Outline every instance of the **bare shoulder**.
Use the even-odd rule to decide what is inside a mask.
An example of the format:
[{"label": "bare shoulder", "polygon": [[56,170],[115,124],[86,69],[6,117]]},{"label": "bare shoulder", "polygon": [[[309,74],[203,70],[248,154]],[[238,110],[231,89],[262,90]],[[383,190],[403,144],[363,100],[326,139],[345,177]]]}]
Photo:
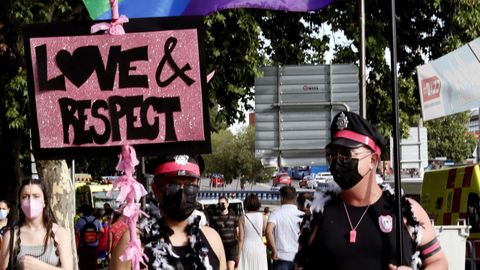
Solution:
[{"label": "bare shoulder", "polygon": [[431,225],[430,219],[427,213],[424,209],[418,202],[411,198],[406,198],[407,200],[411,205],[411,209],[414,215],[422,226],[429,225]]},{"label": "bare shoulder", "polygon": [[216,254],[220,257],[220,250],[223,250],[223,244],[221,239],[218,233],[213,229],[209,227],[205,226],[201,228],[201,229],[208,242]]},{"label": "bare shoulder", "polygon": [[58,241],[62,241],[69,240],[69,232],[63,227],[55,223],[53,223],[52,228],[53,232],[55,233],[55,237]]},{"label": "bare shoulder", "polygon": [[220,269],[226,269],[226,261],[225,254],[222,241],[218,233],[213,229],[209,227],[205,226],[201,228],[201,229],[211,247],[219,260],[220,264]]},{"label": "bare shoulder", "polygon": [[53,223],[52,228],[55,232],[55,233],[62,234],[66,234],[68,233],[67,229],[61,226],[56,223]]},{"label": "bare shoulder", "polygon": [[220,241],[221,243],[221,239],[217,231],[210,227],[206,226],[205,226],[201,228],[201,229],[203,233],[209,242],[210,243],[212,244],[213,241]]}]

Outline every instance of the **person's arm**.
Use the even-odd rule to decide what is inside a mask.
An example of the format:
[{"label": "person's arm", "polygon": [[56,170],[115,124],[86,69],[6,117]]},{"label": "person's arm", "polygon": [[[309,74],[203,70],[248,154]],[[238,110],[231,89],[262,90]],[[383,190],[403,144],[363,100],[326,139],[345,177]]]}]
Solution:
[{"label": "person's arm", "polygon": [[[435,232],[434,228],[431,223],[429,216],[419,203],[412,199],[408,199],[412,206],[412,210],[415,216],[424,230],[422,236],[422,240],[420,244],[420,249],[425,248],[425,246],[432,243],[435,244],[426,250],[421,252],[421,254],[423,261],[423,269],[433,269],[437,270],[442,269],[448,269],[448,262],[446,256],[441,248]],[[433,247],[438,246],[438,249]]]},{"label": "person's arm", "polygon": [[130,261],[126,261],[124,262],[120,260],[120,257],[123,253],[127,247],[129,240],[130,242],[130,237],[129,230],[126,230],[116,246],[112,252],[110,264],[109,269],[112,270],[131,270],[131,263]]},{"label": "person's arm", "polygon": [[269,222],[267,223],[266,232],[267,242],[272,251],[271,257],[273,260],[277,260],[278,259],[276,247],[275,242],[274,233],[275,223],[271,222]]},{"label": "person's arm", "polygon": [[55,237],[57,241],[59,254],[61,265],[61,269],[65,270],[69,270],[73,269],[73,259],[71,242],[71,238],[69,233],[65,228],[58,226],[58,228],[55,234]]},{"label": "person's arm", "polygon": [[244,239],[245,233],[245,227],[244,229],[245,223],[245,216],[241,216],[239,219],[238,225],[239,230],[238,237],[238,255],[240,258],[240,253],[242,252]]},{"label": "person's arm", "polygon": [[[419,247],[421,251],[422,265],[423,269],[430,269],[439,270],[448,269],[448,262],[446,256],[441,248],[434,229],[432,225],[429,217],[425,210],[421,207],[419,203],[412,199],[408,198],[406,199],[411,203],[411,208],[413,213],[423,230],[422,233],[422,240]],[[390,265],[390,269],[411,269],[408,267],[402,266],[397,268],[396,266]]]},{"label": "person's arm", "polygon": [[108,246],[107,250],[108,254],[108,258],[110,261],[111,257],[111,253],[113,252],[112,249],[113,239],[113,235],[111,230],[109,230],[108,241]]},{"label": "person's arm", "polygon": [[103,234],[105,231],[104,231],[102,223],[97,219],[95,221],[95,225],[97,226],[98,230],[98,232]]},{"label": "person's arm", "polygon": [[264,215],[262,215],[262,219],[263,217],[262,222],[263,220],[262,229],[262,235],[265,235],[266,233],[267,222],[268,220],[266,216]]},{"label": "person's arm", "polygon": [[209,227],[202,227],[201,229],[210,245],[212,248],[215,254],[219,260],[219,268],[220,270],[227,269],[227,266],[225,252],[222,241],[218,233],[213,229]]},{"label": "person's arm", "polygon": [[8,230],[10,231],[5,232],[1,246],[0,251],[0,268],[2,269],[6,269],[8,265],[9,259],[9,244],[12,230]]}]

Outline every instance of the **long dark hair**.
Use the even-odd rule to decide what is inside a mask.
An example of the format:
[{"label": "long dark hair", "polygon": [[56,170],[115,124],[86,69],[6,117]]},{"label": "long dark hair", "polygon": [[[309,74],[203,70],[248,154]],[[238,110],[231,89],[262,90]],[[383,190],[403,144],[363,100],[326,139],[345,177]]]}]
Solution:
[{"label": "long dark hair", "polygon": [[43,210],[43,224],[46,229],[46,232],[44,240],[44,248],[42,253],[38,257],[42,256],[46,251],[48,243],[49,238],[51,237],[54,243],[55,248],[57,257],[59,256],[58,249],[58,244],[55,240],[55,235],[52,229],[53,223],[57,222],[52,210],[51,210],[49,201],[51,196],[50,191],[44,181],[40,181],[39,179],[27,179],[22,182],[19,190],[18,197],[19,205],[18,203],[19,212],[18,231],[15,250],[15,259],[20,251],[20,242],[21,244],[20,235],[20,227],[24,225],[26,217],[21,208],[21,194],[25,186],[30,185],[36,185],[40,187],[43,193],[44,201],[45,206]]}]

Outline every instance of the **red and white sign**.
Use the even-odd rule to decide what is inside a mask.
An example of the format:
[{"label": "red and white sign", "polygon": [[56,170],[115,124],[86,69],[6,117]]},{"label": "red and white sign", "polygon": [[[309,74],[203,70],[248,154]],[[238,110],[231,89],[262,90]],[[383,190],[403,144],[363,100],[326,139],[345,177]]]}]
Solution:
[{"label": "red and white sign", "polygon": [[423,101],[426,102],[440,98],[441,81],[440,80],[437,76],[432,76],[432,77],[424,79],[421,82],[421,87],[422,91]]},{"label": "red and white sign", "polygon": [[428,120],[469,110],[480,107],[480,77],[480,38],[477,39],[459,48],[452,52],[426,64],[417,67],[418,81],[421,93],[420,94],[423,120]]}]

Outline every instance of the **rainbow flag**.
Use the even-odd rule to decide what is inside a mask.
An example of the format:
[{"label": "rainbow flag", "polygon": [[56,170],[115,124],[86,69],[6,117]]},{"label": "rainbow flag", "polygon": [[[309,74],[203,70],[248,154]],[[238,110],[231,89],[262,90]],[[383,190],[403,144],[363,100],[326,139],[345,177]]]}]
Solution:
[{"label": "rainbow flag", "polygon": [[[330,4],[334,0],[119,0],[119,14],[123,14],[130,18],[162,17],[175,16],[193,16],[195,15],[204,16],[216,11],[225,9],[244,8],[250,8],[279,10],[300,12],[320,10]],[[95,20],[104,20],[111,19],[111,14],[109,0],[83,0],[91,18]]]}]

